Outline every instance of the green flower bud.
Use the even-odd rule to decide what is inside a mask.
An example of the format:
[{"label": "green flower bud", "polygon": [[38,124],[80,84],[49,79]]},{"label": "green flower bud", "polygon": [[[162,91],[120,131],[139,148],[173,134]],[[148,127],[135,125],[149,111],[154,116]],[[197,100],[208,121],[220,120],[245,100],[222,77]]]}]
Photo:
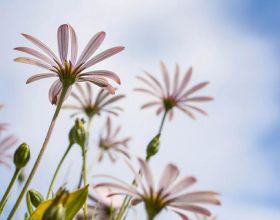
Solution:
[{"label": "green flower bud", "polygon": [[30,200],[33,206],[37,208],[44,200],[44,198],[41,193],[33,189],[32,189],[28,191],[28,194],[30,198]]},{"label": "green flower bud", "polygon": [[25,167],[28,162],[30,158],[30,151],[29,147],[26,143],[22,143],[17,149],[14,154],[14,163],[17,169],[21,169],[21,168]]},{"label": "green flower bud", "polygon": [[69,140],[70,144],[75,144],[75,143],[81,146],[82,147],[84,147],[86,142],[87,136],[86,131],[84,127],[84,120],[82,119],[76,119],[75,124],[73,127],[70,131],[69,136]]},{"label": "green flower bud", "polygon": [[146,151],[146,155],[148,156],[146,156],[147,160],[148,160],[158,152],[160,143],[160,134],[157,134],[150,142],[147,147]]},{"label": "green flower bud", "polygon": [[62,204],[58,204],[56,205],[51,205],[45,212],[43,216],[43,220],[65,220],[66,213],[65,209]]}]

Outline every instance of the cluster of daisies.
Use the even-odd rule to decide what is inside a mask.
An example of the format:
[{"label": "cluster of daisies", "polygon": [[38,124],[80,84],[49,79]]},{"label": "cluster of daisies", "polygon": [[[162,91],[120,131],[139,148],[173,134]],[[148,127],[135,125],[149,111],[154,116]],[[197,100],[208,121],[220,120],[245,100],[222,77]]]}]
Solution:
[{"label": "cluster of daisies", "polygon": [[[164,210],[170,210],[183,220],[194,219],[215,219],[209,209],[207,205],[220,205],[219,193],[212,191],[191,191],[192,186],[198,181],[194,176],[187,176],[179,177],[180,171],[175,164],[170,163],[165,166],[157,184],[149,163],[152,158],[146,159],[135,157],[129,150],[130,137],[121,135],[121,126],[113,126],[113,117],[122,114],[123,108],[119,106],[125,95],[119,94],[112,82],[119,85],[122,81],[115,72],[108,70],[88,70],[94,65],[124,50],[123,46],[116,46],[95,54],[105,38],[105,32],[99,32],[92,37],[78,57],[78,43],[76,33],[69,24],[63,24],[58,28],[57,37],[59,57],[49,47],[35,37],[26,34],[22,35],[37,47],[37,49],[26,47],[17,47],[16,50],[31,56],[15,58],[15,61],[37,66],[45,70],[41,73],[32,76],[26,81],[28,83],[47,78],[56,78],[49,90],[49,99],[52,104],[57,105],[61,104],[63,109],[72,110],[71,117],[75,118],[81,116],[88,125],[88,131],[91,132],[91,122],[93,118],[106,115],[104,127],[99,136],[97,161],[101,163],[105,155],[114,163],[118,158],[124,161],[133,175],[130,184],[116,177],[105,175],[96,175],[95,182],[91,184],[90,192],[88,196],[88,215],[85,219],[82,213],[77,215],[76,219],[115,220],[126,219],[128,209],[139,204],[144,204],[148,220],[154,219]],[[162,127],[166,117],[172,119],[176,110],[180,110],[192,119],[196,119],[197,114],[207,115],[206,111],[201,108],[200,104],[214,99],[209,96],[197,94],[210,83],[202,82],[195,85],[190,85],[194,69],[190,68],[182,75],[178,64],[176,64],[174,73],[170,74],[165,64],[161,61],[160,68],[163,80],[158,79],[157,75],[147,72],[136,77],[144,85],[135,89],[135,91],[141,92],[152,98],[149,102],[142,104],[141,109],[156,107],[156,114],[162,116]],[[7,165],[7,159],[11,156],[7,152],[16,141],[13,136],[7,136],[0,141],[0,163]],[[0,135],[6,128],[7,124],[0,124]],[[137,158],[138,166],[132,165],[133,158]],[[100,177],[107,180],[98,182]]]}]

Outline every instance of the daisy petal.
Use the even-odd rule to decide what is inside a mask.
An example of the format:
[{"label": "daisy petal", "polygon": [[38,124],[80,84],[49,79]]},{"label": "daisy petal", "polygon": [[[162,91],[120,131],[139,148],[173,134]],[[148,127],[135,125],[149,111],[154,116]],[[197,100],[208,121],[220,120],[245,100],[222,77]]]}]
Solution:
[{"label": "daisy petal", "polygon": [[197,180],[193,177],[192,176],[188,177],[185,177],[172,186],[173,187],[169,190],[169,194],[173,195],[181,192],[181,191],[186,189],[187,188],[188,188],[195,183],[196,183]]},{"label": "daisy petal", "polygon": [[46,78],[52,77],[56,77],[58,75],[54,73],[41,73],[43,74],[38,74],[34,75],[27,79],[26,84],[28,84],[32,82]]},{"label": "daisy petal", "polygon": [[78,66],[79,65],[86,62],[91,55],[96,51],[103,41],[105,37],[105,32],[98,32],[98,33],[94,35],[88,43],[84,50],[83,51],[78,60],[76,65]]},{"label": "daisy petal", "polygon": [[111,71],[105,70],[95,70],[97,71],[92,71],[80,74],[80,76],[99,76],[106,77],[111,79],[117,83],[119,84],[121,83],[120,79],[117,74]]},{"label": "daisy petal", "polygon": [[62,64],[67,60],[68,51],[69,39],[69,29],[67,24],[63,24],[58,28],[57,35],[58,46],[60,59]]},{"label": "daisy petal", "polygon": [[165,168],[165,169],[162,174],[159,183],[159,189],[163,189],[164,190],[168,188],[177,178],[179,174],[179,171],[177,167],[173,164],[168,164]]},{"label": "daisy petal", "polygon": [[72,26],[68,24],[70,36],[71,38],[71,62],[74,66],[75,65],[78,52],[78,44],[77,37],[75,31]]},{"label": "daisy petal", "polygon": [[22,63],[34,65],[45,69],[50,70],[51,68],[51,66],[42,62],[42,61],[32,58],[24,57],[19,57],[15,59],[14,60],[14,61]]},{"label": "daisy petal", "polygon": [[62,85],[60,81],[61,80],[56,80],[52,85],[49,91],[49,99],[51,103],[52,104],[56,104],[58,100],[58,96],[62,89]]},{"label": "daisy petal", "polygon": [[22,34],[26,39],[30,41],[41,49],[48,55],[53,59],[57,61],[58,62],[59,60],[52,50],[39,40],[32,36],[26,34]]},{"label": "daisy petal", "polygon": [[124,50],[124,47],[123,47],[119,46],[121,47],[116,47],[108,49],[102,52],[95,56],[83,65],[84,68],[88,68],[93,65],[99,62],[116,54]]}]

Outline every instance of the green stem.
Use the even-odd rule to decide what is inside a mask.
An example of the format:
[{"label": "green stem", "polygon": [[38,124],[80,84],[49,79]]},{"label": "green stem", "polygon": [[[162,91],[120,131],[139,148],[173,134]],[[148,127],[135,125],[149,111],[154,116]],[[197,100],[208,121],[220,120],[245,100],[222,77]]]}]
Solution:
[{"label": "green stem", "polygon": [[[87,158],[87,150],[84,145],[83,149],[83,153],[82,151],[83,157],[83,182],[84,188],[87,184],[87,162],[86,164]],[[87,199],[86,199],[83,209],[85,219],[87,219],[88,214],[86,213],[88,213],[87,210]]]},{"label": "green stem", "polygon": [[169,110],[165,110],[163,117],[161,121],[161,122],[158,134],[161,134],[164,124],[168,111]]},{"label": "green stem", "polygon": [[56,169],[51,181],[48,191],[47,196],[46,198],[49,199],[50,195],[51,194],[54,183],[60,169],[64,161],[70,150],[72,146],[72,144],[69,144],[69,145],[63,156],[60,161]]},{"label": "green stem", "polygon": [[8,197],[15,182],[20,171],[21,170],[16,168],[12,178],[10,182],[2,199],[1,198],[0,207],[0,216],[4,208],[7,201]]},{"label": "green stem", "polygon": [[27,180],[18,198],[9,215],[7,220],[12,220],[13,217],[23,198],[35,174],[40,163],[47,146],[54,128],[55,126],[56,120],[58,116],[60,111],[69,86],[63,86],[59,100],[54,114],[50,125],[48,130],[44,141],[38,156],[29,175]]}]

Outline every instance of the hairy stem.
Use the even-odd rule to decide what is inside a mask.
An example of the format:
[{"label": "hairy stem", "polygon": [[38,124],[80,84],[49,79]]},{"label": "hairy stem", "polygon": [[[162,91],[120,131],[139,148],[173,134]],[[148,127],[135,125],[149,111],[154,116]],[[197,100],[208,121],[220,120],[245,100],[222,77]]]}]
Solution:
[{"label": "hairy stem", "polygon": [[72,144],[69,144],[69,145],[60,161],[56,169],[51,181],[48,191],[47,196],[46,198],[49,199],[50,195],[51,194],[54,183],[60,169],[64,161],[70,150],[72,146]]},{"label": "hairy stem", "polygon": [[0,216],[4,208],[7,201],[9,195],[17,177],[20,171],[20,169],[15,169],[15,171],[11,180],[5,192],[5,195],[4,193],[2,200],[1,198],[0,207]]},{"label": "hairy stem", "polygon": [[56,108],[56,109],[51,122],[44,141],[38,156],[29,175],[25,184],[18,198],[9,215],[7,220],[12,220],[13,217],[23,198],[35,174],[40,163],[47,146],[54,128],[55,126],[56,120],[58,116],[60,111],[69,86],[63,86]]}]

